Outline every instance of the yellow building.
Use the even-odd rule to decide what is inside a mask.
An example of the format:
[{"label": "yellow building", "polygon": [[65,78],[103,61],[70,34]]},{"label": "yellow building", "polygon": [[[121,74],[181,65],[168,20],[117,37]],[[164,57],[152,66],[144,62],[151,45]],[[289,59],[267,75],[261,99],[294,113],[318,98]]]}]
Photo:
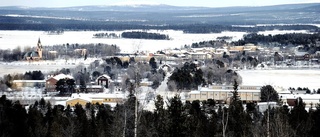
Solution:
[{"label": "yellow building", "polygon": [[[233,86],[212,86],[208,88],[200,88],[199,90],[190,92],[188,98],[186,99],[190,101],[197,100],[204,100],[213,99],[218,102],[221,103],[227,103],[233,95],[232,93],[233,89]],[[246,102],[259,102],[260,100],[260,91],[261,87],[259,86],[239,86],[238,89],[238,94],[239,96],[241,101]]]},{"label": "yellow building", "polygon": [[73,107],[77,104],[79,104],[83,106],[84,106],[88,103],[91,103],[91,100],[90,99],[86,99],[82,97],[83,98],[80,97],[76,97],[78,98],[71,98],[66,101],[66,106],[71,105],[69,106]]},{"label": "yellow building", "polygon": [[125,100],[125,95],[123,94],[106,94],[102,93],[94,94],[86,94],[82,93],[80,94],[72,94],[70,98],[66,101],[66,105],[70,105],[72,107],[76,105],[77,103],[83,105],[81,106],[85,106],[88,103],[94,104],[98,103],[99,104],[107,104],[113,107],[117,104],[122,104]]}]

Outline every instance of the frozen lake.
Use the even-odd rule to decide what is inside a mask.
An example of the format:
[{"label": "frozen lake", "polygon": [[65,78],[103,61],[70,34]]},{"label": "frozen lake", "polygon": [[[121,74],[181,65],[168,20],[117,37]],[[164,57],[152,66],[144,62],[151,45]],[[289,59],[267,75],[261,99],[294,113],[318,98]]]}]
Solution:
[{"label": "frozen lake", "polygon": [[294,88],[301,87],[307,87],[312,90],[312,89],[316,89],[320,88],[320,70],[314,69],[305,69],[301,70],[241,70],[237,72],[242,76],[243,83],[241,84],[246,85],[267,85],[280,86],[285,88],[294,87]]},{"label": "frozen lake", "polygon": [[[19,46],[23,49],[23,47],[28,46],[34,47],[37,43],[38,38],[41,38],[42,45],[46,45],[67,44],[65,43],[74,44],[76,43],[81,44],[96,43],[115,44],[120,47],[122,52],[132,52],[138,50],[142,51],[153,52],[164,49],[172,48],[180,48],[186,45],[191,45],[192,43],[212,40],[216,40],[217,37],[225,36],[229,36],[233,37],[232,42],[241,39],[246,32],[228,32],[204,34],[186,34],[182,31],[168,30],[148,30],[147,32],[153,33],[157,33],[169,35],[172,40],[156,40],[134,39],[127,39],[121,38],[117,39],[101,38],[93,38],[93,34],[98,33],[114,33],[120,35],[123,31],[66,31],[60,35],[49,35],[43,31],[21,31],[17,30],[15,31],[9,30],[5,31],[1,30],[0,33],[0,49],[11,49],[15,48]],[[259,32],[259,34],[264,34],[266,35],[271,34],[298,33],[309,33],[306,31],[289,31],[291,30],[284,31],[274,30],[272,31],[267,31]]]},{"label": "frozen lake", "polygon": [[130,52],[138,50],[143,51],[156,52],[154,51],[170,48],[179,48],[185,45],[185,44],[190,45],[195,42],[199,42],[203,41],[214,40],[218,37],[223,36],[232,36],[234,41],[242,38],[245,32],[228,32],[205,34],[186,34],[181,31],[167,30],[159,31],[155,30],[151,30],[147,32],[166,34],[173,40],[155,40],[133,39],[126,39],[122,38],[118,39],[98,38],[93,38],[93,34],[98,33],[113,33],[120,34],[124,31],[66,31],[61,35],[47,35],[47,33],[43,31],[0,31],[0,49],[14,48],[18,46],[22,47],[29,46],[35,46],[39,37],[43,45],[48,45],[65,44],[67,43],[72,44],[77,43],[81,44],[94,43],[98,43],[115,44],[120,47],[122,52]]}]

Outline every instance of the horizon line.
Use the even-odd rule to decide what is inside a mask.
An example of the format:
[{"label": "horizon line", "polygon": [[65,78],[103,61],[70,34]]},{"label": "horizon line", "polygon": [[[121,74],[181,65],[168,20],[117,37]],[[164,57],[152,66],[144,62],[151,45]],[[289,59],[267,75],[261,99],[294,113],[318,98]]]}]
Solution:
[{"label": "horizon line", "polygon": [[142,2],[142,4],[122,5],[115,4],[99,5],[84,5],[66,6],[51,6],[53,7],[45,6],[32,6],[14,5],[6,5],[0,6],[1,7],[11,7],[28,8],[67,8],[78,7],[95,6],[99,7],[100,6],[110,7],[115,6],[115,7],[117,6],[122,7],[120,6],[126,7],[130,7],[147,6],[158,6],[163,5],[177,7],[181,7],[198,8],[224,8],[241,7],[264,7],[273,6],[290,5],[308,4],[320,4],[320,2],[302,2],[300,3],[293,3],[283,4],[259,5],[252,5],[246,6],[242,5],[236,6],[219,6],[215,7],[207,6],[189,6],[179,5],[161,4],[143,4]]}]

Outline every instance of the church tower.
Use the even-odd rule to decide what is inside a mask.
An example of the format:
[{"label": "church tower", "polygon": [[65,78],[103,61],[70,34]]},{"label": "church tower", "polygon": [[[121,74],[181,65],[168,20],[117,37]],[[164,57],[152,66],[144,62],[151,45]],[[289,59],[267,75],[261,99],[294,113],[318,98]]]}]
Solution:
[{"label": "church tower", "polygon": [[37,50],[39,57],[39,59],[42,59],[42,45],[39,37],[37,45]]}]

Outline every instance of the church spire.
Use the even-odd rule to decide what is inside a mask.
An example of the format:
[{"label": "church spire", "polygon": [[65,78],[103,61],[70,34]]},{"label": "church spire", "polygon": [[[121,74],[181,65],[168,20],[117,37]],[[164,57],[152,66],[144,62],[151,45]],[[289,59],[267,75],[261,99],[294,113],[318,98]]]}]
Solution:
[{"label": "church spire", "polygon": [[38,48],[42,48],[42,43],[41,45],[40,36],[38,39],[38,44],[37,42]]}]

